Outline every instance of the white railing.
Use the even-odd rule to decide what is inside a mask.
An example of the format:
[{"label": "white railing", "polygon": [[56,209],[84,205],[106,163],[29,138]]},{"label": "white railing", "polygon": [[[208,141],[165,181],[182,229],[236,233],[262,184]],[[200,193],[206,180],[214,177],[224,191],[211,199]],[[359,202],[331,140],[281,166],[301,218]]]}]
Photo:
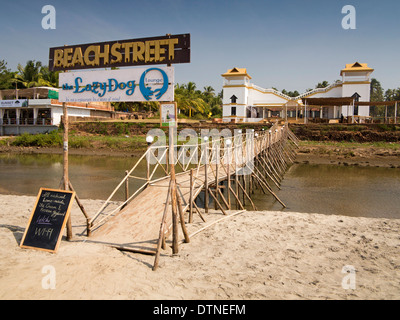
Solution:
[{"label": "white railing", "polygon": [[324,88],[317,88],[307,92],[303,93],[296,97],[290,99],[293,100],[298,100],[309,95],[319,93],[323,93],[328,91],[336,87],[341,84],[342,84],[342,81],[339,80],[332,84],[331,84]]},{"label": "white railing", "polygon": [[264,93],[273,93],[286,99],[287,100],[293,100],[295,101],[312,94],[321,93],[327,92],[333,88],[337,87],[339,85],[343,82],[339,80],[332,84],[331,84],[324,88],[317,88],[307,92],[301,94],[296,97],[291,97],[287,95],[286,95],[281,92],[271,88],[270,89],[266,89],[261,87],[254,84],[251,84],[252,87]]}]

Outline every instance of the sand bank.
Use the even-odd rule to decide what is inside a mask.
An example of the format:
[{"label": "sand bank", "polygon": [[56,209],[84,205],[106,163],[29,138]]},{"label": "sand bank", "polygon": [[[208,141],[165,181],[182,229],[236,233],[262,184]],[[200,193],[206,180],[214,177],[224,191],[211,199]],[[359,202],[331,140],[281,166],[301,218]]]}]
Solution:
[{"label": "sand bank", "polygon": [[[35,202],[35,197],[23,196],[0,195],[1,210],[0,219],[0,299],[7,299],[400,299],[400,220],[361,218],[287,212],[246,212],[216,224],[192,238],[191,243],[181,245],[179,255],[172,256],[168,250],[161,256],[159,269],[154,273],[151,269],[155,257],[118,251],[104,244],[93,243],[82,234],[85,224],[84,217],[75,203],[72,212],[74,242],[62,241],[57,254],[19,248],[19,244]],[[100,200],[83,200],[86,209],[91,216],[102,205]],[[46,289],[46,278],[49,274],[45,266],[51,266],[55,272],[55,289]],[[342,273],[344,266],[353,266],[356,274]],[[355,289],[345,289],[346,285],[351,284],[350,280],[354,280]]]}]

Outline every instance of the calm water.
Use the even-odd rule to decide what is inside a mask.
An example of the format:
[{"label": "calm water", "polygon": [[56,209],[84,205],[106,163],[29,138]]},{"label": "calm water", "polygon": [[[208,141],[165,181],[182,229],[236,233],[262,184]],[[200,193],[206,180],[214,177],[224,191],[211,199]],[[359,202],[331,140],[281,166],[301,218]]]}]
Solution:
[{"label": "calm water", "polygon": [[[0,193],[6,194],[29,195],[37,195],[40,187],[51,188],[59,188],[63,172],[63,159],[62,155],[55,155],[39,154],[37,155],[0,155]],[[120,182],[125,175],[125,171],[131,169],[138,159],[134,158],[81,156],[77,156],[69,155],[69,174],[70,180],[74,188],[81,199],[106,199]],[[145,170],[145,162],[140,168],[144,172]],[[117,194],[118,198],[122,199],[123,195]],[[132,184],[131,191],[136,187]]]},{"label": "calm water", "polygon": [[[400,169],[365,167],[296,164],[292,166],[286,174],[279,191],[274,188],[278,196],[287,206],[286,211],[308,212],[328,214],[336,214],[352,216],[400,218]],[[5,194],[30,195],[37,195],[40,187],[53,188],[59,188],[62,171],[62,155],[0,155],[0,193]],[[106,199],[118,184],[124,176],[126,170],[130,169],[136,162],[137,158],[102,157],[86,156],[70,156],[69,163],[70,179],[80,198]],[[280,204],[270,195],[265,195],[257,190],[253,196],[253,200],[259,210],[282,210]],[[131,181],[130,187],[131,193],[136,186]],[[144,174],[146,168],[144,161],[141,169]],[[120,193],[117,198],[122,199],[124,194]]]},{"label": "calm water", "polygon": [[[321,165],[296,164],[291,167],[285,175],[280,191],[276,192],[278,196],[287,206],[286,211],[332,214],[337,214],[349,216],[400,218],[400,169],[368,167]],[[281,210],[281,206],[278,202],[266,201],[267,197],[263,194],[258,193],[254,195],[257,208],[264,210]],[[272,195],[267,198],[272,199]]]}]

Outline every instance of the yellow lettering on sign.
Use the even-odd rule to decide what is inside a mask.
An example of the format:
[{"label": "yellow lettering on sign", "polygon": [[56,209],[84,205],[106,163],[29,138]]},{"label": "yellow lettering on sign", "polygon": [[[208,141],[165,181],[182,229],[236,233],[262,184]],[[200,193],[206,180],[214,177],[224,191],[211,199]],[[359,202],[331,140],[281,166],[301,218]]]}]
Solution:
[{"label": "yellow lettering on sign", "polygon": [[133,52],[132,63],[138,62],[139,61],[143,61],[145,60],[143,55],[145,52],[145,44],[142,42],[134,42],[133,45]]},{"label": "yellow lettering on sign", "polygon": [[[103,59],[103,63],[104,65],[108,65],[109,63],[109,50],[110,52],[109,44],[105,44],[107,45],[104,45],[104,50],[102,53],[100,50],[100,46],[98,46],[98,52],[96,56],[98,56],[99,60],[101,58]],[[98,63],[98,60],[97,61]]]},{"label": "yellow lettering on sign", "polygon": [[[84,57],[85,64],[89,66],[95,66],[96,62],[96,55],[95,57],[96,51],[96,46],[91,45],[85,50]],[[94,53],[94,59],[91,60],[89,59],[93,54],[90,53],[92,52]]]},{"label": "yellow lettering on sign", "polygon": [[69,62],[72,58],[72,54],[73,50],[72,48],[67,48],[65,49],[64,50],[64,55],[63,66],[65,67],[69,67]]},{"label": "yellow lettering on sign", "polygon": [[165,57],[163,56],[165,53],[165,48],[163,48],[161,47],[162,43],[163,40],[157,40],[155,44],[155,61],[157,62],[161,62],[165,60]]},{"label": "yellow lettering on sign", "polygon": [[169,45],[169,51],[168,49],[169,53],[169,60],[173,60],[174,59],[175,45],[178,44],[179,40],[177,39],[169,39],[168,43]]},{"label": "yellow lettering on sign", "polygon": [[122,62],[122,55],[119,49],[121,49],[121,45],[120,43],[116,43],[112,45],[111,50],[111,54],[116,58],[111,60],[111,64],[115,63],[119,63]]},{"label": "yellow lettering on sign", "polygon": [[63,63],[63,59],[64,51],[61,49],[57,49],[59,50],[54,50],[54,66],[57,67],[61,67]]},{"label": "yellow lettering on sign", "polygon": [[131,42],[127,42],[129,43],[124,43],[122,44],[122,48],[126,49],[125,50],[125,57],[124,62],[129,63],[130,61],[130,56],[131,50],[129,50],[133,47],[133,43]]},{"label": "yellow lettering on sign", "polygon": [[[154,61],[154,57],[155,49],[153,48],[151,48],[155,46],[155,41],[146,41],[145,44],[145,62],[152,62]],[[151,56],[152,55],[154,56]]]},{"label": "yellow lettering on sign", "polygon": [[164,39],[155,40],[130,42],[96,45],[97,44],[89,45],[83,53],[82,47],[66,47],[54,50],[54,67],[59,68],[64,68],[80,66],[85,67],[106,66],[112,64],[119,64],[124,63],[129,64],[142,63],[157,63],[169,60],[170,61],[175,60],[175,46],[179,43],[179,39],[174,38]]},{"label": "yellow lettering on sign", "polygon": [[72,59],[71,65],[74,66],[78,63],[82,66],[84,66],[83,56],[82,53],[82,49],[79,47],[77,47],[74,52]]}]

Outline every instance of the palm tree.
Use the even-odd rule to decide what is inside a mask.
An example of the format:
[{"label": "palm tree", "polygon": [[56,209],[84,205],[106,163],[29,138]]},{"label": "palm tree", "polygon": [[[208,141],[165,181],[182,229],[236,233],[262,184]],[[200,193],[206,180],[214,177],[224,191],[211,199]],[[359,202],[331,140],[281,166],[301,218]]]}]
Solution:
[{"label": "palm tree", "polygon": [[41,61],[29,60],[24,68],[21,64],[18,64],[18,73],[14,76],[13,83],[20,83],[27,88],[40,86],[57,87],[58,85],[58,73],[49,70],[47,66],[42,66]]},{"label": "palm tree", "polygon": [[181,85],[177,84],[175,87],[175,99],[180,110],[187,114],[191,117],[192,116],[192,112],[197,113],[206,114],[210,109],[209,105],[204,100],[200,91],[196,89],[196,84],[193,82],[189,82],[185,85]]},{"label": "palm tree", "polygon": [[214,88],[211,87],[213,86],[207,86],[202,89],[204,89],[203,94],[206,96],[212,96],[216,95],[213,93],[215,92]]},{"label": "palm tree", "polygon": [[318,83],[316,86],[316,88],[325,88],[329,86],[329,82],[327,81],[323,81],[322,83]]},{"label": "palm tree", "polygon": [[188,82],[187,86],[186,84],[186,89],[189,96],[193,96],[195,94],[196,90],[196,84],[193,82]]}]

